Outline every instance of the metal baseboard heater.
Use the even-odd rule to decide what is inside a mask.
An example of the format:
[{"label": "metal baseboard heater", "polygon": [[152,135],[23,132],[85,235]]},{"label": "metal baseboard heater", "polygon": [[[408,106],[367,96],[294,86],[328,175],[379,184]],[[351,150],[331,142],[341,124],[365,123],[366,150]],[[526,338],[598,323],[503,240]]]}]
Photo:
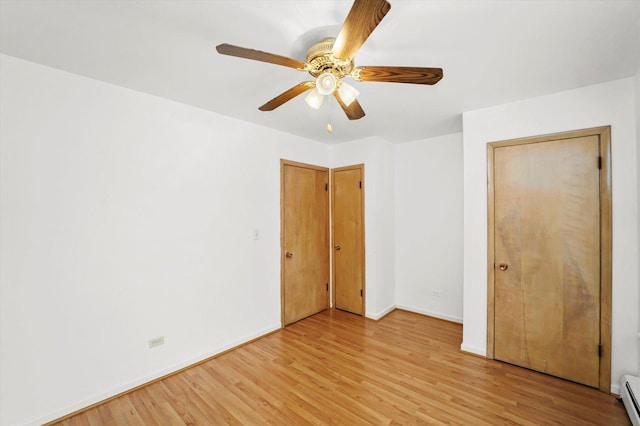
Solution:
[{"label": "metal baseboard heater", "polygon": [[621,397],[629,417],[633,426],[640,426],[640,378],[629,375],[623,375],[621,382]]}]

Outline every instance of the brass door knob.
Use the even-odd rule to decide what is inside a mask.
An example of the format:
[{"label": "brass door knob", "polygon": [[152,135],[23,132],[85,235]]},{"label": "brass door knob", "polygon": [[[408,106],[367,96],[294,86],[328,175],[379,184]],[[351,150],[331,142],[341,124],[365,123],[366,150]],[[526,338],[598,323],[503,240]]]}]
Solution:
[{"label": "brass door knob", "polygon": [[341,246],[337,245],[333,247],[336,248],[334,249],[338,251],[341,250]]},{"label": "brass door knob", "polygon": [[286,259],[287,258],[291,258],[293,257],[293,253],[287,251],[285,254]]},{"label": "brass door knob", "polygon": [[506,271],[508,269],[508,265],[504,263],[502,263],[499,265],[499,269],[502,271]]}]

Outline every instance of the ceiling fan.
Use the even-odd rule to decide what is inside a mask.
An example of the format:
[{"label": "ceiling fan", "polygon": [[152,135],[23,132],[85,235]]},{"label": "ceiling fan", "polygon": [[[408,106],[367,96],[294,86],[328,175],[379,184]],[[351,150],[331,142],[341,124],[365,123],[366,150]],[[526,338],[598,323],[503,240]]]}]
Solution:
[{"label": "ceiling fan", "polygon": [[224,43],[216,47],[217,53],[285,66],[309,73],[315,80],[302,82],[277,96],[258,108],[262,111],[271,111],[304,92],[311,90],[305,100],[311,107],[319,109],[325,96],[333,95],[349,119],[354,120],[362,118],[365,114],[357,99],[359,92],[342,80],[347,75],[358,81],[390,82],[433,85],[443,77],[442,68],[405,67],[391,66],[354,66],[354,56],[390,9],[391,5],[385,0],[355,0],[336,38],[325,38],[308,49],[305,62],[290,58],[257,50],[245,48]]}]

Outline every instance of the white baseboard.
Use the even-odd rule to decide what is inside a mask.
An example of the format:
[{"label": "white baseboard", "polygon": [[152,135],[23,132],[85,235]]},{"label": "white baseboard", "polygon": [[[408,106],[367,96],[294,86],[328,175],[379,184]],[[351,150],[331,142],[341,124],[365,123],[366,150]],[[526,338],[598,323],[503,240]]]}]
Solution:
[{"label": "white baseboard", "polygon": [[611,386],[610,393],[616,394],[617,395],[621,395],[621,388],[619,383],[612,383]]},{"label": "white baseboard", "polygon": [[402,305],[395,305],[396,308],[416,313],[420,314],[453,322],[463,324],[462,318],[446,314],[416,308]]},{"label": "white baseboard", "polygon": [[116,386],[101,393],[85,399],[74,404],[40,417],[31,419],[20,424],[29,425],[41,425],[57,419],[96,404],[140,386],[144,385],[158,379],[222,353],[233,348],[268,334],[281,328],[280,324],[264,328],[256,332],[231,341],[224,344],[215,349],[190,358],[181,362],[160,370],[154,372],[122,385]]},{"label": "white baseboard", "polygon": [[390,305],[390,306],[379,312],[375,314],[371,314],[367,313],[365,316],[368,318],[375,320],[378,320],[385,316],[391,312],[396,309],[396,305]]},{"label": "white baseboard", "polygon": [[472,345],[468,345],[463,342],[461,345],[460,350],[464,352],[466,352],[484,357],[486,357],[486,348],[474,346]]}]

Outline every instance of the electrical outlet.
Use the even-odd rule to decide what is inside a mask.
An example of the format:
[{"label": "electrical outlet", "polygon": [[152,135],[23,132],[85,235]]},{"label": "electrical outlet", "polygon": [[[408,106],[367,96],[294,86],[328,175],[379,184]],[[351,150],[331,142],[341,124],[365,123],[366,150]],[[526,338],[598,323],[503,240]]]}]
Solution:
[{"label": "electrical outlet", "polygon": [[432,296],[436,297],[440,297],[441,295],[441,291],[439,290],[432,290]]},{"label": "electrical outlet", "polygon": [[148,341],[149,348],[154,348],[158,346],[162,345],[165,343],[164,338],[164,336],[160,336],[153,338]]}]

